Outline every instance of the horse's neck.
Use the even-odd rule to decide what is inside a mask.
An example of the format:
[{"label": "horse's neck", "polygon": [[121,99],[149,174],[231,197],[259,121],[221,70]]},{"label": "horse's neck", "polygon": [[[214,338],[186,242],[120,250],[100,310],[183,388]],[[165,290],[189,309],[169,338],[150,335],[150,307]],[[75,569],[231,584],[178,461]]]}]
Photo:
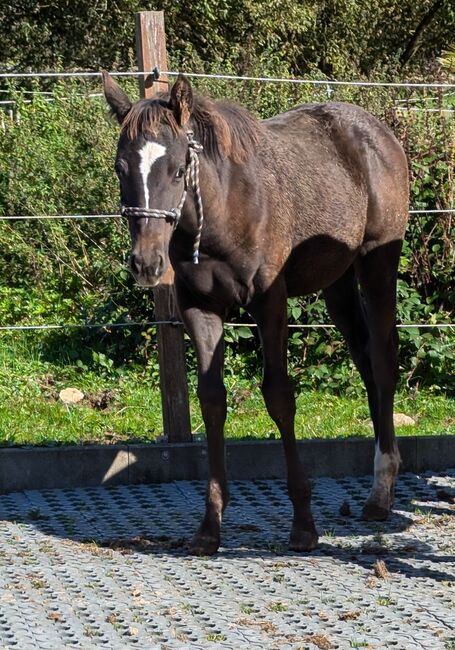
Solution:
[{"label": "horse's neck", "polygon": [[236,237],[238,229],[244,231],[246,215],[255,210],[254,206],[258,204],[263,190],[262,183],[258,177],[258,171],[256,162],[253,158],[244,163],[234,163],[226,158],[216,163],[210,160],[202,159],[200,170],[200,183],[201,193],[207,225],[227,225],[227,232],[222,235],[226,237]]},{"label": "horse's neck", "polygon": [[[258,162],[252,158],[242,165],[225,160],[215,166],[213,162],[205,161],[206,165],[201,165],[201,187],[204,212],[204,225],[202,233],[201,252],[218,260],[223,260],[240,282],[248,286],[259,267],[263,264],[264,244],[268,237],[268,203],[264,198],[265,187]],[[274,257],[269,252],[268,257]]]}]

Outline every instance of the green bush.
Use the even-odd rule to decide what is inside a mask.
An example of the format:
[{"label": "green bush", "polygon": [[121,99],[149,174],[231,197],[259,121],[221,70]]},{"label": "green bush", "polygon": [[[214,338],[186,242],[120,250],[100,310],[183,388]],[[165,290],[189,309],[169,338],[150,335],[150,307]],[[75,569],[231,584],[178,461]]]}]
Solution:
[{"label": "green bush", "polygon": [[[134,286],[125,265],[129,244],[126,226],[120,219],[75,221],[61,220],[0,221],[0,324],[83,322],[116,322],[154,319],[150,293]],[[114,213],[118,205],[118,190],[112,166],[118,132],[115,124],[107,119],[103,100],[82,96],[89,90],[100,90],[91,82],[74,81],[55,84],[51,101],[36,93],[31,104],[24,101],[30,96],[10,87],[10,96],[17,101],[13,121],[4,115],[4,132],[0,140],[0,214]],[[450,106],[451,97],[395,90],[336,87],[331,98],[357,102],[389,122],[405,146],[410,162],[413,206],[419,208],[445,208],[454,206],[454,149],[455,120],[437,113],[424,113],[402,109]],[[412,216],[403,252],[399,288],[399,319],[404,322],[441,323],[452,319],[455,295],[453,247],[451,241],[453,219],[447,215]],[[133,327],[127,331],[72,330],[67,333],[42,335],[42,354],[104,373],[120,372],[125,363],[142,363],[151,373],[157,373],[154,335]],[[303,387],[322,386],[331,390],[357,390],[359,383],[337,330],[290,330],[289,361],[294,378]],[[454,359],[453,330],[401,330],[403,379],[413,385],[430,385],[442,390],[449,390]],[[327,100],[327,87],[318,87],[200,80],[197,88],[216,97],[228,96],[243,103],[261,117],[266,117],[301,101]],[[257,373],[259,365],[258,340],[247,328],[227,329],[227,373]],[[323,302],[311,296],[289,302],[289,320],[291,324],[329,322]],[[272,58],[251,64],[251,70],[286,76],[290,72],[283,63]],[[233,314],[232,319],[245,323],[246,314]],[[126,83],[130,93],[134,94],[133,82]]]}]

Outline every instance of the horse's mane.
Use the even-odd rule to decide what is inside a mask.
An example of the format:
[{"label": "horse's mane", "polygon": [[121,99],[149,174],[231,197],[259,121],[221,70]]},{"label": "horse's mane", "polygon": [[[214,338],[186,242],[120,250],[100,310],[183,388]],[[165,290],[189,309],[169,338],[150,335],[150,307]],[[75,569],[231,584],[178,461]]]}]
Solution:
[{"label": "horse's mane", "polygon": [[[206,154],[213,159],[224,156],[235,162],[241,162],[249,158],[254,152],[259,139],[262,128],[260,122],[245,109],[238,105],[228,102],[214,101],[206,97],[195,96],[191,117],[191,127],[194,131],[196,139],[200,140]],[[178,124],[169,105],[169,95],[161,94],[153,99],[143,99],[135,102],[122,123],[122,129],[130,139],[134,139],[140,134],[152,136],[156,136],[161,125],[167,125],[175,135],[179,134],[182,130]]]}]

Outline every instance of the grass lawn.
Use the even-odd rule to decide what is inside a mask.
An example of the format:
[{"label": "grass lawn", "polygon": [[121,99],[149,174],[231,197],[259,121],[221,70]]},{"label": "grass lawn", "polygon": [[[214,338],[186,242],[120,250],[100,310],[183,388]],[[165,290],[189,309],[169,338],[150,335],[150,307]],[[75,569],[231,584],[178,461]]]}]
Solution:
[{"label": "grass lawn", "polygon": [[[42,358],[37,347],[17,343],[16,339],[0,337],[0,446],[106,443],[152,441],[159,439],[162,431],[160,397],[156,376],[152,378],[142,367],[134,366],[120,374],[82,369],[70,364],[53,363]],[[299,438],[327,438],[372,435],[365,396],[361,393],[348,397],[315,391],[299,394],[297,400],[296,432]],[[226,431],[227,436],[240,439],[273,438],[278,436],[274,426],[266,412],[257,382],[228,378],[227,383],[229,404]],[[397,395],[395,411],[411,416],[416,420],[416,426],[397,427],[398,435],[455,434],[455,401],[436,392],[422,391],[410,393],[401,392]],[[203,434],[203,425],[195,394],[194,381],[190,378],[190,388],[193,432]],[[74,405],[65,405],[58,397],[60,389],[74,386],[85,394],[84,400]]]}]

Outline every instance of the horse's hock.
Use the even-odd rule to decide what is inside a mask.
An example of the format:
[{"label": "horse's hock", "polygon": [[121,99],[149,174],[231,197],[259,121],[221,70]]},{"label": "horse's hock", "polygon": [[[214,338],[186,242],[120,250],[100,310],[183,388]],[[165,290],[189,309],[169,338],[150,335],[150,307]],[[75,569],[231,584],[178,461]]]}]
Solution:
[{"label": "horse's hock", "polygon": [[241,648],[319,649],[360,647],[391,650],[447,650],[454,647],[454,564],[453,560],[455,472],[401,475],[394,512],[387,524],[373,524],[360,520],[361,505],[368,493],[371,478],[317,479],[314,486],[314,509],[321,531],[321,547],[310,555],[296,555],[287,551],[287,523],[292,512],[283,481],[236,481],[231,486],[231,504],[225,519],[226,544],[215,558],[188,558],[185,545],[188,530],[194,529],[204,498],[205,487],[202,481],[181,481],[168,484],[19,492],[0,497],[0,647],[24,650],[53,649],[66,647],[123,649],[133,647],[156,649]]}]

